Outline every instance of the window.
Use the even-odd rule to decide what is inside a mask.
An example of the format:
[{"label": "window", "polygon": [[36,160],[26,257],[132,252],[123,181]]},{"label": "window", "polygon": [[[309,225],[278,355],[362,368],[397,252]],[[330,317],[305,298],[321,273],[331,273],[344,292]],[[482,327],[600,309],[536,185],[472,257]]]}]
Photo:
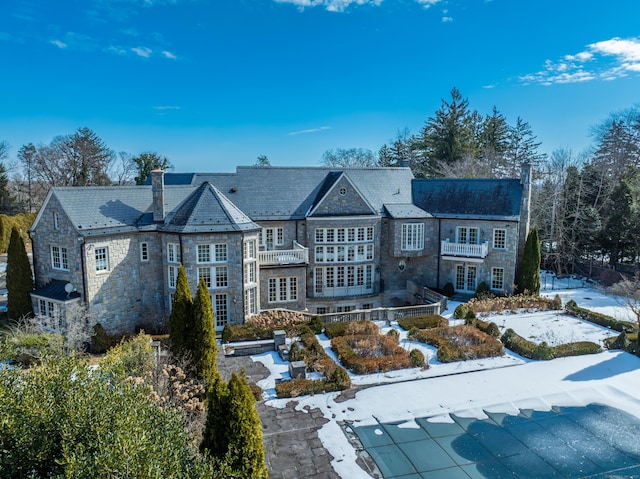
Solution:
[{"label": "window", "polygon": [[245,302],[244,306],[245,312],[245,316],[250,316],[254,314],[257,314],[258,310],[257,305],[257,289],[258,288],[255,287],[245,290]]},{"label": "window", "polygon": [[479,228],[462,227],[458,227],[456,231],[457,233],[457,243],[466,244],[479,244]]},{"label": "window", "polygon": [[105,271],[109,271],[108,256],[108,247],[96,247],[95,250],[95,270],[98,272]]},{"label": "window", "polygon": [[39,299],[39,314],[49,318],[60,319],[61,317],[59,305],[51,301],[46,300],[42,299]]},{"label": "window", "polygon": [[67,249],[63,247],[55,246],[51,246],[51,250],[52,266],[53,269],[62,270],[68,270],[68,260]]},{"label": "window", "polygon": [[177,277],[178,267],[174,266],[169,266],[168,269],[168,287],[174,289],[176,288],[176,281]]},{"label": "window", "polygon": [[228,258],[227,249],[227,245],[223,243],[221,244],[197,244],[197,263],[226,262]]},{"label": "window", "polygon": [[336,308],[336,312],[339,313],[344,313],[348,312],[353,311],[356,309],[354,305],[350,305],[346,306],[339,306]]},{"label": "window", "polygon": [[145,262],[149,260],[148,242],[143,242],[141,243],[140,244],[140,257],[141,261]]},{"label": "window", "polygon": [[283,278],[270,278],[268,284],[269,302],[278,302],[297,301],[297,277],[285,277]]},{"label": "window", "polygon": [[[254,240],[248,240],[250,241],[245,241],[243,254],[245,260],[255,259],[257,258],[256,251],[256,241]],[[226,253],[225,251],[225,255],[226,257]]]},{"label": "window", "polygon": [[327,308],[325,307],[316,307],[316,314],[327,314]]},{"label": "window", "polygon": [[198,267],[198,281],[203,280],[207,288],[221,288],[228,287],[228,272],[226,266],[217,266],[213,267]]},{"label": "window", "polygon": [[402,250],[422,250],[424,247],[424,223],[406,223],[402,225]]},{"label": "window", "polygon": [[179,263],[180,261],[180,254],[179,245],[175,243],[168,243],[167,246],[167,261],[170,263]]},{"label": "window", "polygon": [[273,250],[275,246],[281,246],[284,244],[283,233],[283,227],[278,227],[276,228],[263,228],[262,233],[262,244],[266,250]]},{"label": "window", "polygon": [[364,310],[368,310],[373,309],[373,304],[371,303],[363,303],[362,305],[362,309]]},{"label": "window", "polygon": [[53,222],[54,230],[58,230],[60,229],[59,218],[59,214],[58,212],[54,212],[53,215]]},{"label": "window", "polygon": [[492,268],[491,285],[491,289],[500,290],[504,289],[504,268]]},{"label": "window", "polygon": [[216,327],[222,327],[226,325],[228,321],[228,302],[226,294],[215,294],[213,304],[214,304],[215,312]]},{"label": "window", "polygon": [[256,283],[257,274],[256,273],[256,264],[255,262],[251,262],[246,264],[245,269],[245,283]]},{"label": "window", "polygon": [[493,249],[506,249],[506,229],[493,229]]},{"label": "window", "polygon": [[339,194],[342,196],[346,195],[347,191],[348,190],[344,187],[341,187],[339,190]]}]

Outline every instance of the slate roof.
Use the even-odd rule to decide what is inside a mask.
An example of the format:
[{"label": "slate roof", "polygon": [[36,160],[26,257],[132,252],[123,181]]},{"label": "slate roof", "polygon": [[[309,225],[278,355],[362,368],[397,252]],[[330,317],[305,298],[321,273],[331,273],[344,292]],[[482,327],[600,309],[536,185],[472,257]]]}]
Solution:
[{"label": "slate roof", "polygon": [[168,215],[164,225],[160,226],[161,231],[183,233],[223,232],[236,231],[244,231],[260,229],[261,228],[235,206],[232,202],[217,189],[209,183],[203,183],[177,207],[175,211]]},{"label": "slate roof", "polygon": [[398,219],[403,219],[401,218],[410,219],[429,218],[433,217],[431,214],[412,204],[391,204],[387,205],[384,205],[387,212],[390,217]]},{"label": "slate roof", "polygon": [[413,204],[430,213],[435,217],[448,218],[478,218],[502,220],[518,220],[520,213],[521,200],[523,188],[519,179],[414,179],[412,183],[413,195]]},{"label": "slate roof", "polygon": [[43,286],[31,292],[35,295],[57,301],[67,301],[79,298],[81,294],[76,291],[69,293],[66,292],[64,288],[70,282],[66,281],[53,279]]}]

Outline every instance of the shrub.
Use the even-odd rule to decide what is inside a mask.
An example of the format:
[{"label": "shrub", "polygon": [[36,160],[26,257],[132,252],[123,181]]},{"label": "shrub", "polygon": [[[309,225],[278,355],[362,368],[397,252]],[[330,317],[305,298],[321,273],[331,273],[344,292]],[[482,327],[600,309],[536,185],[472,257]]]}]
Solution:
[{"label": "shrub", "polygon": [[500,342],[487,334],[482,332],[475,328],[468,326],[455,326],[449,327],[436,328],[429,330],[422,330],[416,336],[419,341],[429,344],[438,348],[437,357],[439,361],[445,362],[501,356],[504,354],[504,348]]},{"label": "shrub", "polygon": [[407,368],[411,363],[407,352],[392,339],[387,336],[381,336],[376,334],[344,336],[332,338],[331,346],[341,363],[356,374],[367,374]]},{"label": "shrub", "polygon": [[399,332],[395,329],[391,329],[387,332],[387,336],[393,338],[396,343],[398,343],[400,338],[400,336]]},{"label": "shrub", "polygon": [[465,319],[469,311],[471,310],[469,305],[467,304],[459,304],[455,309],[453,315],[454,319]]},{"label": "shrub", "polygon": [[321,334],[323,330],[324,326],[324,325],[320,316],[315,316],[309,321],[309,326],[314,333],[317,334]]},{"label": "shrub", "polygon": [[445,326],[448,325],[448,320],[442,316],[436,315],[426,315],[424,316],[407,317],[398,319],[398,325],[402,327],[405,330],[410,330],[414,327],[418,329],[425,329]]},{"label": "shrub", "polygon": [[423,367],[426,365],[425,360],[424,354],[419,350],[417,349],[412,349],[409,354],[410,359],[413,366],[416,367]]},{"label": "shrub", "polygon": [[626,350],[630,343],[627,333],[623,331],[622,333],[617,336],[610,338],[605,339],[605,343],[608,349],[615,349]]},{"label": "shrub", "polygon": [[227,322],[224,327],[221,336],[222,343],[229,343],[231,340],[233,336],[232,329],[231,331],[231,327]]},{"label": "shrub", "polygon": [[569,343],[553,347],[553,353],[555,358],[590,354],[596,354],[602,352],[602,348],[598,344],[587,341],[581,341],[577,342]]},{"label": "shrub", "polygon": [[489,293],[489,287],[487,283],[483,281],[477,285],[475,292],[475,297],[480,298],[487,296]]},{"label": "shrub", "polygon": [[465,319],[465,325],[472,326],[489,335],[495,337],[499,337],[501,334],[499,328],[496,323],[492,322],[488,322],[478,319],[474,317],[470,317]]},{"label": "shrub", "polygon": [[523,294],[518,295],[502,296],[494,296],[479,298],[473,298],[467,303],[459,306],[456,311],[460,308],[458,315],[454,310],[454,317],[458,319],[464,319],[466,316],[466,311],[470,309],[477,315],[480,313],[485,313],[509,311],[516,311],[520,309],[537,310],[558,310],[558,304],[556,300],[538,296]]},{"label": "shrub", "polygon": [[561,310],[562,308],[562,301],[559,295],[557,294],[556,294],[553,299],[553,309],[557,310]]},{"label": "shrub", "polygon": [[289,381],[284,381],[276,384],[276,394],[278,398],[291,398],[305,395],[322,394],[327,392],[344,390],[350,386],[344,387],[335,382],[325,381],[327,380],[316,381],[308,379],[294,379]]},{"label": "shrub", "polygon": [[328,379],[329,382],[334,383],[339,390],[347,389],[351,387],[351,380],[348,373],[346,369],[338,365],[333,372],[333,373]]},{"label": "shrub", "polygon": [[565,308],[566,312],[581,319],[612,329],[616,331],[629,333],[634,331],[636,327],[633,323],[629,322],[616,320],[615,318],[580,307],[578,307],[576,301],[571,300],[565,304]]},{"label": "shrub", "polygon": [[550,360],[558,357],[562,357],[597,353],[601,351],[600,346],[594,343],[585,341],[560,345],[553,347],[544,342],[537,344],[527,340],[518,335],[513,329],[509,328],[503,335],[501,339],[505,347],[526,358],[537,360]]},{"label": "shrub", "polygon": [[444,295],[450,298],[451,297],[455,294],[455,291],[453,283],[449,282],[445,284],[443,290]]},{"label": "shrub", "polygon": [[325,333],[330,339],[341,336],[359,334],[378,333],[378,328],[376,324],[370,321],[347,321],[343,322],[339,322],[329,323],[325,325]]},{"label": "shrub", "polygon": [[91,342],[91,348],[93,353],[100,354],[104,353],[110,348],[114,346],[117,342],[116,338],[107,334],[106,330],[104,328],[100,323],[96,323],[92,329]]},{"label": "shrub", "polygon": [[285,310],[268,310],[253,316],[247,320],[247,323],[259,330],[263,330],[286,329],[291,326],[295,326],[307,322],[307,320],[303,314],[297,312]]},{"label": "shrub", "polygon": [[290,345],[289,350],[289,361],[292,362],[303,360],[303,358],[300,346],[299,346],[297,341],[295,341]]},{"label": "shrub", "polygon": [[117,345],[110,349],[100,363],[101,370],[118,379],[123,380],[130,376],[139,377],[145,377],[151,372],[153,365],[152,350],[149,336],[144,334],[140,334],[132,338],[123,340]]},{"label": "shrub", "polygon": [[10,241],[8,250],[6,275],[7,301],[7,311],[8,317],[16,320],[33,315],[32,302],[29,292],[34,288],[33,276],[22,236],[18,228],[14,226],[11,233]]}]

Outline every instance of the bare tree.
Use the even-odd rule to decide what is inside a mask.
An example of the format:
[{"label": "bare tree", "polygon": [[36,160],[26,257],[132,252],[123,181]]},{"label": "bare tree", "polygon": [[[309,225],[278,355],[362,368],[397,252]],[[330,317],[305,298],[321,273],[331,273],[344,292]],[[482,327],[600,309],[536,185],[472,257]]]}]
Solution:
[{"label": "bare tree", "polygon": [[377,166],[377,161],[374,153],[368,149],[359,148],[341,149],[339,148],[334,150],[330,149],[323,153],[321,163],[326,166],[343,168],[362,167],[373,167]]},{"label": "bare tree", "polygon": [[125,152],[119,152],[115,160],[111,165],[109,175],[115,185],[126,185],[135,184],[134,178],[137,171],[137,166],[132,160],[132,156]]},{"label": "bare tree", "polygon": [[[636,275],[631,279],[625,277],[625,278],[612,286],[610,291],[619,297],[622,304],[635,315],[638,326],[640,329],[640,276]],[[639,336],[639,342],[640,340],[640,334]]]}]

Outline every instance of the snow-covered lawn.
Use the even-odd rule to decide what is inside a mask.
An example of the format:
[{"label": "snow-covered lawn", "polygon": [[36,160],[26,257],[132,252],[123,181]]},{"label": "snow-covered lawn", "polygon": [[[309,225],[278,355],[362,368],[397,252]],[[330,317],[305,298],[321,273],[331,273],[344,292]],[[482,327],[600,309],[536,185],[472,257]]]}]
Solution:
[{"label": "snow-covered lawn", "polygon": [[[557,359],[550,361],[528,361],[511,354],[498,358],[443,364],[435,360],[435,348],[406,340],[406,333],[394,324],[390,325],[401,332],[400,344],[407,349],[421,348],[431,367],[425,371],[417,368],[364,376],[351,376],[354,385],[377,385],[359,390],[354,399],[335,403],[338,393],[302,397],[296,398],[298,411],[308,411],[307,407],[320,409],[329,422],[319,430],[320,439],[333,457],[333,467],[341,477],[354,479],[371,477],[356,464],[356,452],[347,439],[338,422],[352,422],[358,425],[405,421],[407,427],[415,426],[415,418],[428,417],[430,421],[451,421],[450,413],[465,417],[485,418],[484,411],[517,414],[520,409],[548,410],[553,406],[580,406],[597,403],[619,408],[640,418],[640,359],[620,351],[606,351],[599,354]],[[585,340],[598,342],[612,333],[605,328],[552,312],[498,315],[491,319],[501,327],[511,327],[523,337],[552,344]],[[596,289],[544,291],[546,295],[560,294],[563,300],[573,299],[581,306],[622,319],[630,319],[619,302]],[[287,366],[274,352],[252,357],[269,368],[272,374],[259,384],[266,392],[267,404],[273,407],[283,407],[292,399],[274,399],[275,379],[288,377]],[[329,340],[321,334],[320,341],[330,355]],[[449,316],[457,304],[450,303]],[[382,324],[382,334],[386,333],[389,327]]]}]

